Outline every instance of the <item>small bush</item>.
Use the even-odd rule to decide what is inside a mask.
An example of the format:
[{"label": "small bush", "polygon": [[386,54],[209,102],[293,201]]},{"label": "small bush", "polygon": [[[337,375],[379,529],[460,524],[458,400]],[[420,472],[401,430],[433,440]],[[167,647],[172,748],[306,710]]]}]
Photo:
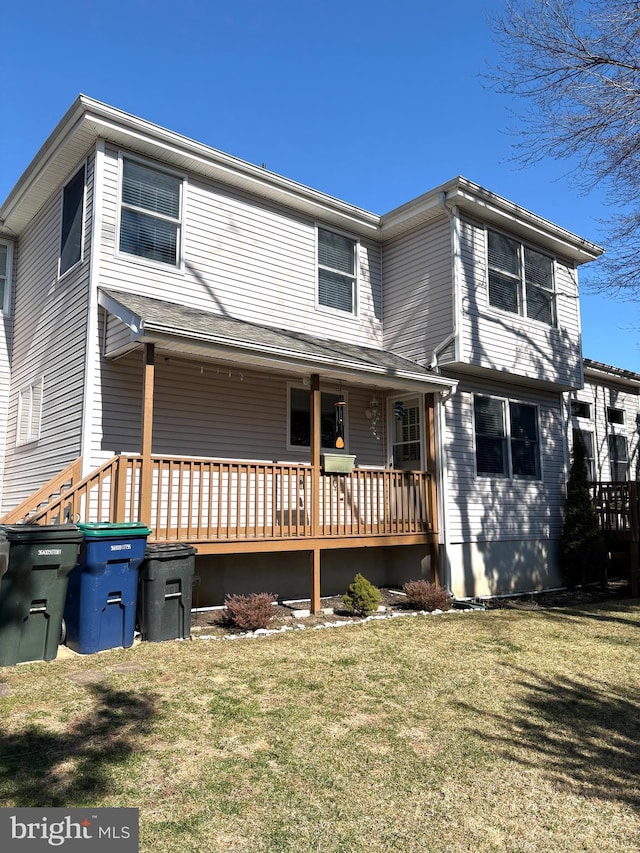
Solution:
[{"label": "small bush", "polygon": [[251,631],[267,627],[274,615],[273,603],[277,600],[277,596],[269,593],[255,593],[248,595],[228,595],[225,600],[225,609],[223,613],[223,621],[226,625],[247,631]]},{"label": "small bush", "polygon": [[362,575],[358,573],[348,588],[348,592],[343,597],[343,601],[347,611],[362,616],[366,616],[378,609],[381,599],[381,594],[378,588],[376,587]]},{"label": "small bush", "polygon": [[403,590],[407,597],[407,603],[411,607],[430,612],[437,609],[445,611],[450,609],[451,603],[451,596],[447,590],[425,580],[417,580],[404,583]]}]

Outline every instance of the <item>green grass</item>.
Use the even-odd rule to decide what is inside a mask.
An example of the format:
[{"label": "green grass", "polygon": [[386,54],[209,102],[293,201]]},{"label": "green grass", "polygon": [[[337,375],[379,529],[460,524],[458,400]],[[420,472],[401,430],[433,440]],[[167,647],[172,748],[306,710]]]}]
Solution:
[{"label": "green grass", "polygon": [[31,663],[0,670],[0,681],[12,694],[0,699],[0,806],[139,806],[142,853],[289,853],[295,851],[331,853],[504,851],[511,853],[574,851],[628,851],[640,849],[640,602],[624,602],[574,610],[524,611],[509,610],[388,620],[322,631],[305,630],[251,640],[147,643],[90,656]]}]

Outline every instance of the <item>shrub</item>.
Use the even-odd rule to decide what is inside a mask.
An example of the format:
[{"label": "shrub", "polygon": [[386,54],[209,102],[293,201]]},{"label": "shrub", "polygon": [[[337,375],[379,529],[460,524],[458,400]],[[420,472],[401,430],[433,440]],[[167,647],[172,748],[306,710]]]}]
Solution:
[{"label": "shrub", "polygon": [[274,615],[273,603],[277,600],[277,596],[269,593],[256,593],[248,595],[228,595],[225,600],[225,609],[222,617],[225,624],[247,631],[251,631],[267,627]]},{"label": "shrub", "polygon": [[407,603],[411,607],[430,612],[437,609],[445,611],[451,608],[451,596],[448,590],[438,586],[425,580],[416,580],[404,583],[403,590],[407,597]]},{"label": "shrub", "polygon": [[572,588],[579,584],[584,584],[600,580],[603,586],[606,585],[608,555],[604,538],[599,526],[595,509],[591,500],[587,469],[585,442],[577,435],[572,452],[572,460],[569,479],[567,485],[567,496],[564,511],[564,519],[560,545],[560,555],[563,580],[566,586]]},{"label": "shrub", "polygon": [[378,609],[381,599],[381,595],[379,589],[372,584],[365,577],[358,573],[348,588],[348,592],[343,597],[343,601],[347,611],[362,616],[366,616]]}]

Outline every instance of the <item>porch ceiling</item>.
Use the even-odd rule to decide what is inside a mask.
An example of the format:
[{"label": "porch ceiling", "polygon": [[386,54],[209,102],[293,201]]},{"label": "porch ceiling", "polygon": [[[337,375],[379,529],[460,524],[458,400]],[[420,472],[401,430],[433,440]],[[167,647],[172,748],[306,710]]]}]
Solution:
[{"label": "porch ceiling", "polygon": [[318,373],[327,378],[357,382],[382,388],[408,388],[426,391],[445,391],[458,384],[454,380],[437,375],[417,363],[388,351],[318,338],[297,332],[264,326],[134,294],[110,290],[100,290],[99,301],[106,311],[128,328],[128,336],[116,335],[119,344],[107,347],[106,357],[116,358],[147,343],[153,343],[160,349],[195,357],[232,361],[236,363],[301,374]]}]

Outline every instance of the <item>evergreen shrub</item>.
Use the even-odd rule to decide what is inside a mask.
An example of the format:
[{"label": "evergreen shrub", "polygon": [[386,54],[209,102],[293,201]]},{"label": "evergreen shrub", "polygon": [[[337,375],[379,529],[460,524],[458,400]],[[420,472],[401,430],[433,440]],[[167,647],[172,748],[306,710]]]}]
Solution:
[{"label": "evergreen shrub", "polygon": [[353,582],[349,585],[347,593],[343,596],[343,600],[346,610],[351,613],[362,616],[366,616],[377,610],[380,604],[381,598],[380,590],[362,575],[359,572],[355,577]]}]

